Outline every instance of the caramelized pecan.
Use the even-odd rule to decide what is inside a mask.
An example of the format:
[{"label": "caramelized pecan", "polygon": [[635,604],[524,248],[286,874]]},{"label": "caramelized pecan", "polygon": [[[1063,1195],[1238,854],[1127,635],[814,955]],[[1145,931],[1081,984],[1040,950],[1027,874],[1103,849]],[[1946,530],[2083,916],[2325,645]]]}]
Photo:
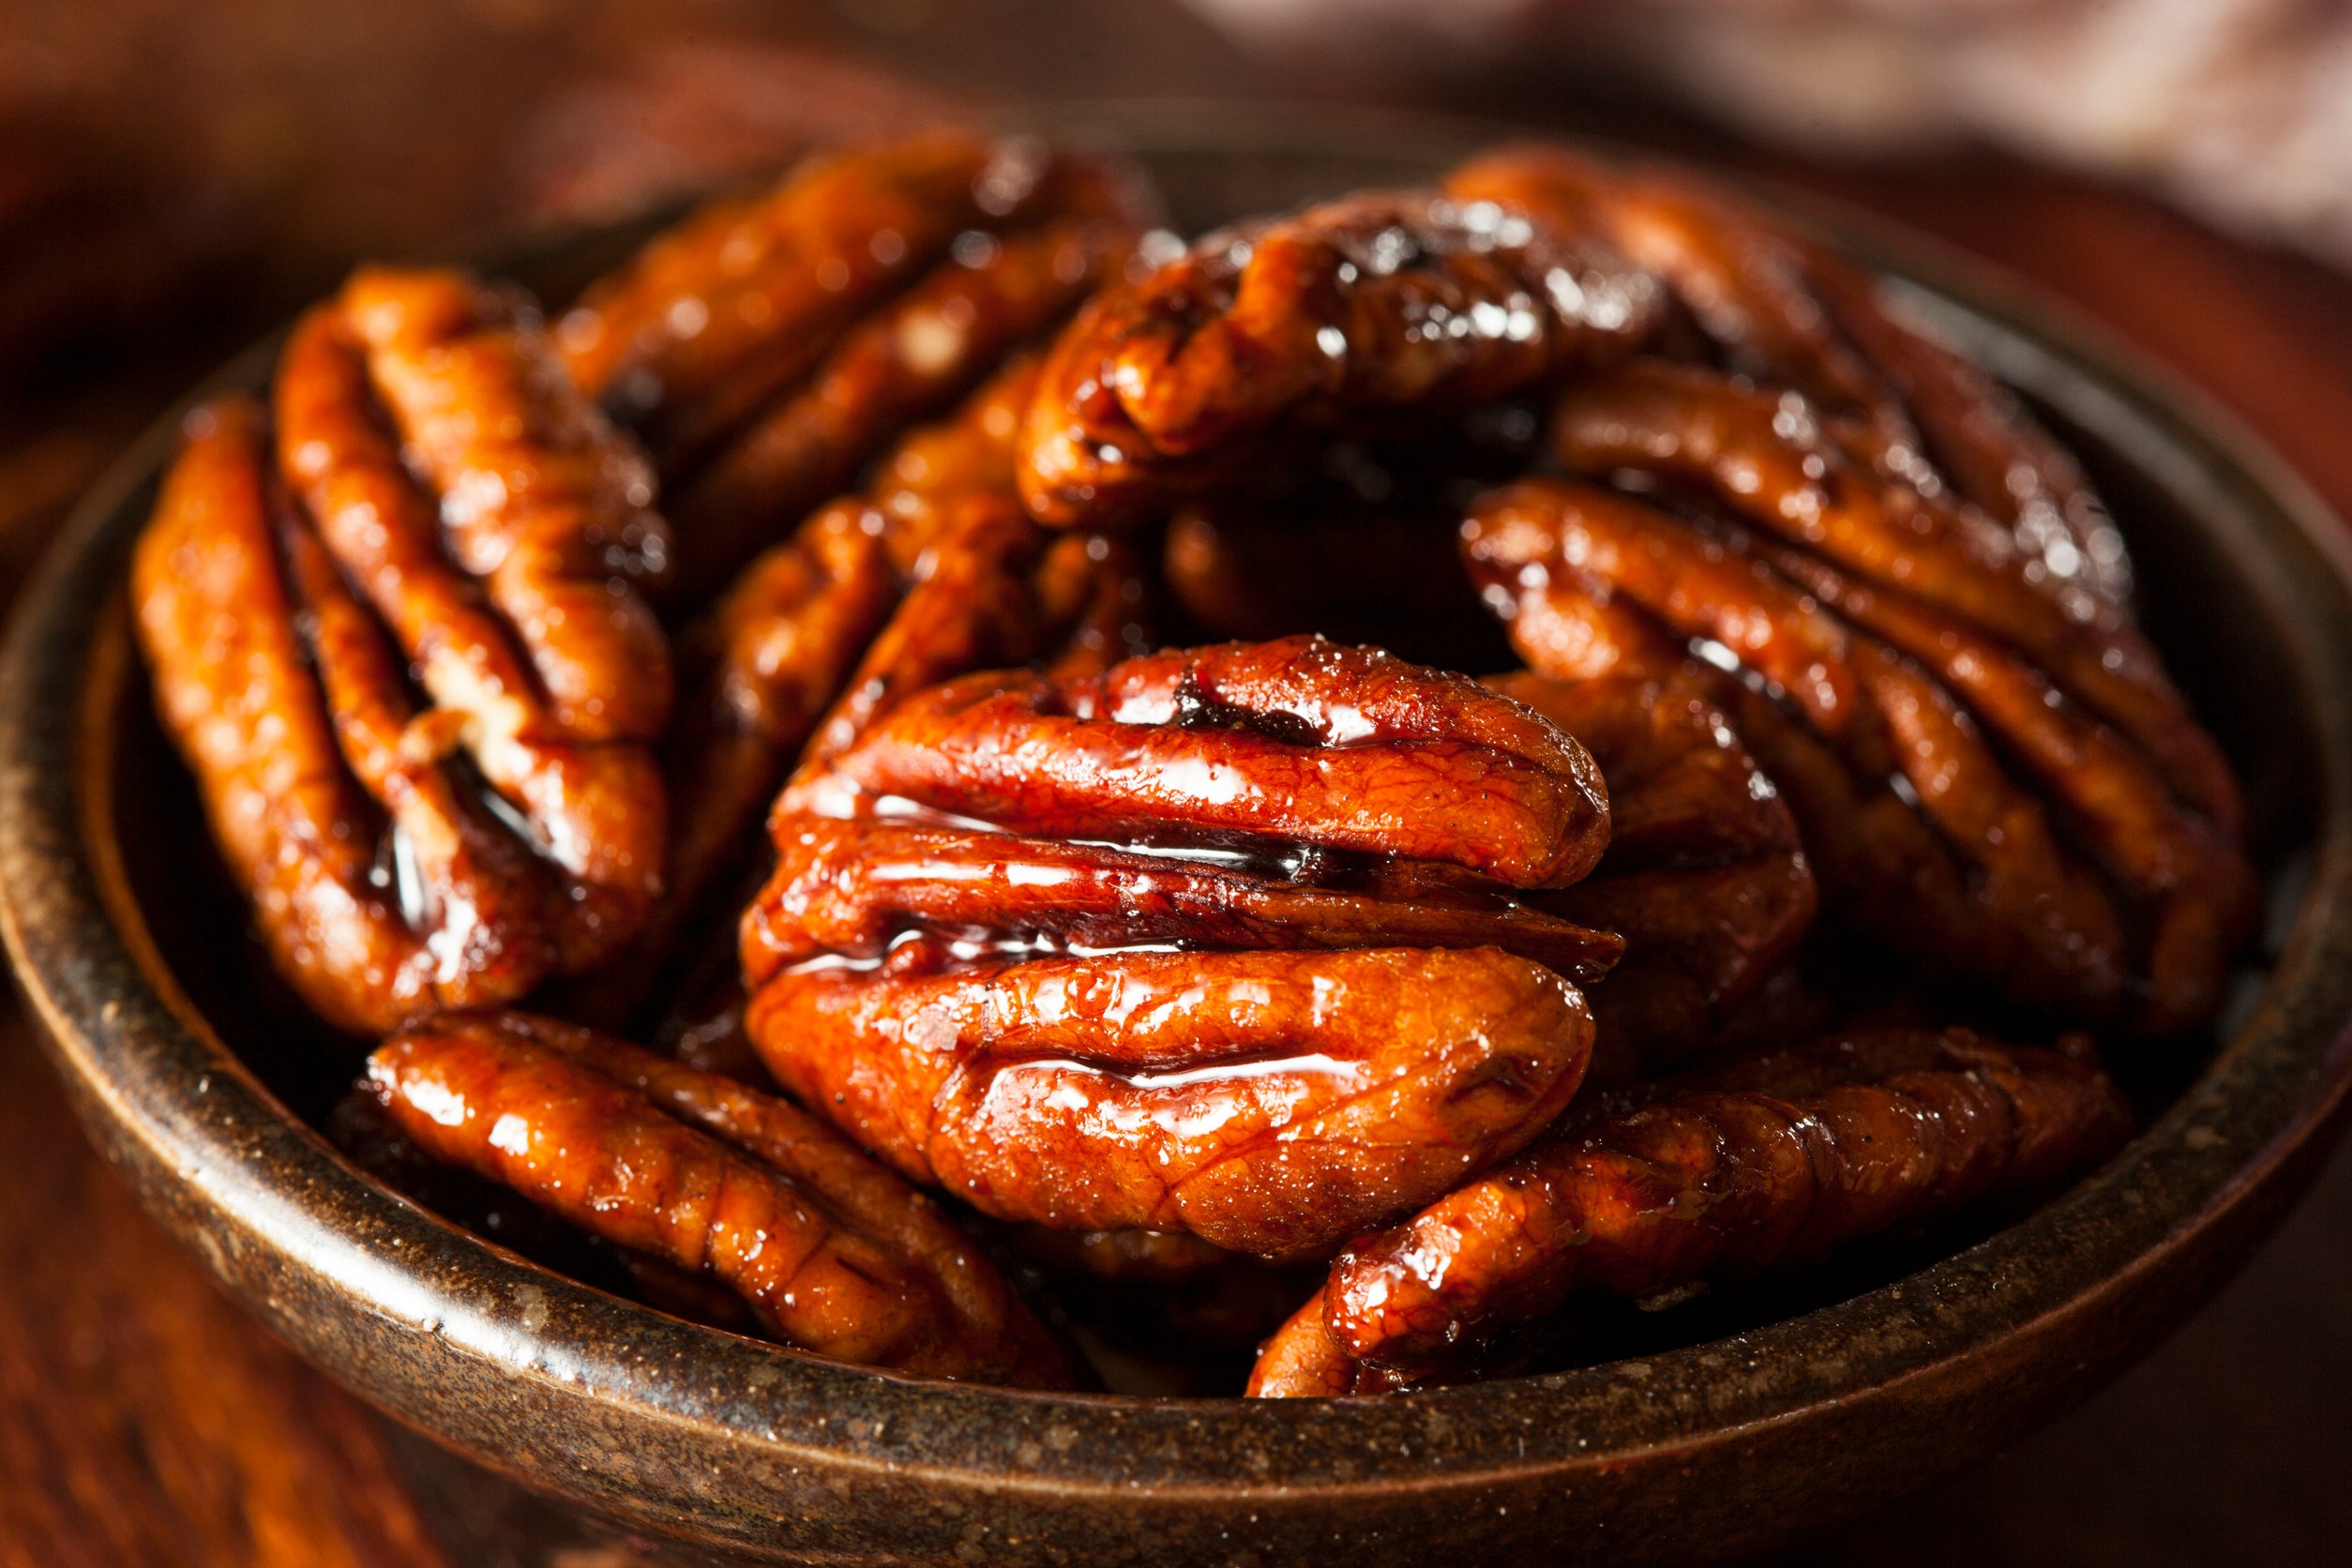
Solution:
[{"label": "caramelized pecan", "polygon": [[1865,581],[1909,596],[2007,643],[2044,671],[2052,684],[2142,748],[2183,799],[2234,836],[2242,811],[2227,764],[2168,679],[2156,655],[2118,612],[2092,595],[2064,593],[2035,573],[2009,537],[1976,514],[1849,462],[1799,395],[1746,386],[1712,372],[1648,360],[1571,388],[1555,414],[1554,443],[1570,468],[1598,475],[1629,469],[1696,490],[1751,526],[1779,536]]},{"label": "caramelized pecan", "polygon": [[[2170,795],[2148,761],[2073,702],[2018,654],[1938,608],[1855,581],[1833,565],[1718,521],[1678,521],[1635,497],[1559,481],[1529,481],[1485,499],[1465,535],[1472,568],[1515,615],[1514,635],[1531,661],[1584,668],[1623,656],[1621,643],[1648,664],[1677,639],[1696,639],[1760,675],[1844,767],[1802,742],[1767,697],[1750,690],[1725,702],[1792,800],[1833,893],[1856,897],[1892,940],[1952,970],[1991,980],[2018,1000],[2097,1018],[2116,1007],[2133,950],[2149,978],[2139,1025],[2159,1033],[2194,1026],[2218,1006],[2229,961],[2248,934],[2254,905],[2252,873],[2224,832]],[[1876,780],[1899,778],[1909,800],[1886,798]]]},{"label": "caramelized pecan", "polygon": [[818,366],[862,319],[953,252],[963,234],[969,255],[992,233],[1060,217],[1098,219],[1140,228],[1151,201],[1125,167],[1055,152],[1033,138],[942,131],[809,158],[767,191],[714,204],[650,242],[626,265],[591,287],[557,324],[556,339],[577,382],[639,428],[673,478],[698,465]]},{"label": "caramelized pecan", "polygon": [[1621,355],[1645,340],[1657,317],[1656,283],[1588,232],[1557,232],[1487,206],[1470,209],[1429,192],[1365,193],[1287,218],[1212,234],[1139,281],[1108,289],[1087,305],[1051,348],[1020,435],[1020,490],[1034,514],[1058,525],[1123,523],[1172,496],[1229,475],[1257,440],[1382,410],[1449,411],[1492,402]]},{"label": "caramelized pecan", "polygon": [[1540,717],[1468,682],[1311,639],[1138,657],[1092,675],[975,674],[899,701],[801,771],[770,823],[782,864],[744,923],[751,1037],[778,1078],[912,1177],[941,1182],[993,1214],[1079,1229],[1182,1230],[1237,1250],[1292,1256],[1335,1240],[1364,1216],[1395,1212],[1533,1137],[1582,1077],[1591,1027],[1568,974],[1591,979],[1617,957],[1616,940],[1526,908],[1514,886],[1565,882],[1590,868],[1606,837],[1606,799],[1589,757]]},{"label": "caramelized pecan", "polygon": [[[571,740],[546,710],[518,658],[502,666],[515,683],[488,713],[444,705],[421,710],[378,620],[354,595],[300,501],[277,487],[263,412],[236,399],[199,412],[133,563],[131,592],[165,726],[195,772],[216,836],[279,968],[308,1002],[340,1028],[382,1031],[420,1009],[510,1001],[550,975],[594,963],[627,936],[657,868],[635,860],[645,831],[660,832],[660,782],[640,747]],[[478,700],[507,644],[503,624],[438,553],[401,555],[418,541],[395,536],[427,505],[400,473],[335,460],[356,443],[306,452],[325,517],[351,532],[361,505],[374,508],[372,570],[351,573],[400,612],[384,620],[417,639],[428,695]],[[468,746],[502,802],[445,758],[453,743]],[[386,438],[359,425],[383,452]]]},{"label": "caramelized pecan", "polygon": [[2046,1188],[2104,1159],[2131,1132],[2133,1113],[2103,1072],[2058,1052],[1990,1044],[1965,1030],[1865,1032],[1755,1058],[1581,1109],[1536,1145],[1391,1230],[1357,1239],[1334,1262],[1328,1284],[1265,1348],[1248,1391],[1259,1396],[1332,1395],[1443,1377],[1448,1364],[1497,1328],[1545,1316],[1580,1290],[1636,1298],[1692,1282],[1813,1260],[1839,1244],[1999,1197]]},{"label": "caramelized pecan", "polygon": [[569,388],[520,302],[455,273],[369,269],[299,323],[281,360],[276,392],[277,445],[283,479],[332,556],[392,634],[433,707],[410,726],[404,745],[429,758],[462,749],[500,801],[526,824],[532,843],[578,886],[560,941],[565,970],[589,966],[626,940],[660,885],[665,809],[651,745],[669,718],[671,676],[666,641],[633,586],[658,575],[668,549],[646,470],[631,445]]},{"label": "caramelized pecan", "polygon": [[836,1358],[922,1375],[1045,1388],[1072,1387],[1072,1371],[1059,1348],[978,1250],[936,1206],[792,1105],[580,1028],[519,1013],[445,1014],[404,1026],[369,1057],[369,1082],[399,1128],[430,1153],[499,1182],[615,1244],[716,1279],[742,1298],[767,1330],[787,1342]]},{"label": "caramelized pecan", "polygon": [[1676,664],[1652,674],[1617,673],[1570,683],[1522,672],[1487,681],[1574,735],[1595,758],[1612,803],[1610,845],[1590,879],[1534,899],[1545,912],[1621,935],[1626,955],[1590,993],[1597,1031],[1592,1081],[1604,1083],[1670,1068],[1708,1047],[1806,935],[1817,908],[1817,890],[1792,816],[1771,779],[1741,743],[1699,671]]},{"label": "caramelized pecan", "polygon": [[689,599],[850,482],[873,452],[910,420],[927,416],[997,364],[1008,351],[1058,323],[1093,285],[1117,273],[1131,249],[1133,232],[1116,223],[1068,219],[996,236],[972,232],[932,274],[853,328],[801,388],[778,399],[715,456],[671,505],[680,535],[680,595]]},{"label": "caramelized pecan", "polygon": [[1860,427],[1851,443],[1861,460],[1932,496],[1946,487],[2007,527],[2047,582],[2087,590],[2119,610],[2131,597],[2131,567],[2114,522],[2074,461],[1984,370],[1910,325],[1887,284],[1814,235],[1680,172],[1650,164],[1618,168],[1559,145],[1522,143],[1484,153],[1449,174],[1445,189],[1461,200],[1485,200],[1555,222],[1606,233],[1629,257],[1663,277],[1726,367],[1760,381],[1795,389],[1833,417]]}]

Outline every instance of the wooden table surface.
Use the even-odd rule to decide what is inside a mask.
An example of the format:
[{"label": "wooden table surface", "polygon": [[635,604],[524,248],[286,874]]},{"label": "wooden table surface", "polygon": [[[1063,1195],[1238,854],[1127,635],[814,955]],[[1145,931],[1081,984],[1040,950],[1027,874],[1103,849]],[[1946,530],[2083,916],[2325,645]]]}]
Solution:
[{"label": "wooden table surface", "polygon": [[[29,1568],[474,1564],[495,1561],[599,1568],[641,1560],[626,1544],[594,1542],[531,1513],[529,1550],[456,1540],[462,1518],[511,1518],[519,1505],[496,1485],[437,1467],[420,1483],[414,1443],[277,1346],[148,1221],[81,1138],[20,1007],[0,1000],[0,1563]],[[2317,1191],[2234,1286],[2155,1357],[2086,1407],[1988,1465],[1807,1548],[1802,1560],[2059,1565],[2344,1560],[2352,1547],[2352,1159],[2338,1158]],[[2352,517],[2352,279],[2220,237],[2135,195],[1983,153],[1878,172],[1839,171],[1716,147],[1760,171],[1892,216],[2016,271],[2101,319],[2236,411],[2344,515]]]}]

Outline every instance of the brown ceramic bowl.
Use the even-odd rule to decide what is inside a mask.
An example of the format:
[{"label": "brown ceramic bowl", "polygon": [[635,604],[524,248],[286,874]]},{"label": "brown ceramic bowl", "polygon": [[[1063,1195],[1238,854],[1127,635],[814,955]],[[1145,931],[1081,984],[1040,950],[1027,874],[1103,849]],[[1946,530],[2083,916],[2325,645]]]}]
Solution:
[{"label": "brown ceramic bowl", "polygon": [[[2240,1264],[2310,1181],[2339,1131],[2352,1056],[2352,537],[2278,466],[2205,407],[2030,301],[1916,255],[1897,264],[1923,310],[2031,398],[2076,442],[2123,520],[2146,580],[2146,622],[2244,774],[2275,915],[2268,950],[2214,1040],[2138,1072],[2148,1128],[2110,1166],[2032,1216],[1898,1275],[1817,1288],[1782,1318],[1680,1319],[1649,1352],[1558,1374],[1408,1396],[1319,1403],[1036,1396],[881,1376],[686,1323],[562,1277],[436,1219],[359,1173],[304,1122],[353,1066],[251,1001],[234,913],[198,887],[188,784],[158,742],[126,633],[125,565],[173,435],[158,427],[88,502],[27,596],[0,686],[0,902],[11,956],[89,1129],[162,1221],[292,1346],[403,1422],[533,1487],[633,1525],[757,1557],[854,1561],[1292,1562],[1347,1548],[1351,1561],[1501,1561],[1532,1548],[1611,1563],[1725,1558],[1824,1526],[1975,1460],[2085,1396],[2157,1343]],[[1068,120],[1151,163],[1187,226],[1435,170],[1483,135],[1448,125],[1193,110]],[[557,247],[516,274],[558,297],[633,237],[620,231]],[[222,372],[219,384],[260,384],[266,345]]]}]

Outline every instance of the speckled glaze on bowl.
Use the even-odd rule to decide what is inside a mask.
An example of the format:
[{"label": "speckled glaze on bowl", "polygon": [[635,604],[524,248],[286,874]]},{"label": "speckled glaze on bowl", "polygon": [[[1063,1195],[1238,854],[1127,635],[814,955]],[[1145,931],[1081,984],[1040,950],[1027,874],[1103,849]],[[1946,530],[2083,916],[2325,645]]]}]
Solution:
[{"label": "speckled glaze on bowl", "polygon": [[[1734,1336],[1552,1376],[1380,1400],[1273,1403],[1029,1395],[880,1376],[685,1323],[562,1278],[436,1219],[364,1177],[289,1111],[188,998],[135,889],[144,791],[188,789],[142,748],[122,578],[173,430],[152,431],[83,508],[27,596],[0,675],[0,911],[11,957],[88,1128],[153,1212],[288,1342],[340,1380],[422,1432],[533,1487],[628,1524],[752,1558],[857,1562],[1116,1563],[1501,1561],[1533,1549],[1593,1562],[1691,1561],[1749,1553],[1952,1472],[2073,1404],[2151,1348],[2240,1264],[2310,1181],[2342,1127],[2352,1050],[2352,535],[2212,412],[2031,301],[1846,224],[1849,239],[1907,279],[1916,305],[2034,399],[2077,441],[2123,519],[2143,569],[2148,626],[2244,772],[2276,912],[2269,974],[2248,978],[2217,1051],[2114,1164],[2036,1214],[1898,1282]],[[1490,133],[1450,124],[1179,107],[1062,114],[1057,127],[1142,156],[1188,227],[1350,187],[1421,177]],[[554,246],[514,273],[557,298],[634,239],[623,229]],[[264,344],[214,383],[258,385],[270,361]]]}]

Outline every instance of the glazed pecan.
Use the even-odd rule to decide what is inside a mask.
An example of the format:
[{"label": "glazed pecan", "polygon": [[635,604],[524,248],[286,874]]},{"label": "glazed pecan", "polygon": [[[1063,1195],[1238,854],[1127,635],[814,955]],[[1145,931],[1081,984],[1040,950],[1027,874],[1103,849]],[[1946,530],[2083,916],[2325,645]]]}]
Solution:
[{"label": "glazed pecan", "polygon": [[1819,896],[1793,818],[1774,784],[1742,745],[1713,700],[1708,672],[1679,664],[1640,675],[1628,671],[1578,681],[1558,681],[1525,671],[1487,681],[1576,737],[1593,757],[1610,793],[1611,835],[1608,848],[1591,877],[1532,900],[1544,912],[1621,935],[1626,955],[1589,995],[1597,1027],[1592,1083],[1607,1084],[1672,1068],[1708,1047],[1796,948],[1812,925]]},{"label": "glazed pecan", "polygon": [[670,505],[681,537],[680,594],[688,599],[855,478],[859,466],[908,421],[929,415],[1024,341],[1058,324],[1095,284],[1118,274],[1131,250],[1134,232],[1115,222],[1067,219],[996,236],[969,231],[936,271],[852,329],[802,387],[777,399],[704,466]]},{"label": "glazed pecan", "polygon": [[1839,1244],[2008,1195],[2045,1189],[2103,1160],[2129,1136],[2133,1117],[2114,1084],[2095,1066],[2054,1051],[1994,1045],[1967,1031],[1885,1030],[1832,1038],[1582,1107],[1536,1145],[1391,1230],[1356,1239],[1334,1261],[1327,1286],[1265,1346],[1248,1392],[1259,1396],[1335,1395],[1432,1380],[1499,1327],[1545,1317],[1579,1291],[1641,1298],[1676,1286],[1814,1260]]},{"label": "glazed pecan", "polygon": [[1470,208],[1426,192],[1365,193],[1283,219],[1214,234],[1138,282],[1109,288],[1088,304],[1050,350],[1020,435],[1020,490],[1034,514],[1056,524],[1122,524],[1183,492],[1231,475],[1260,438],[1327,429],[1340,419],[1385,410],[1447,412],[1492,402],[1621,356],[1646,340],[1661,300],[1656,282],[1587,231],[1558,231],[1488,206]]},{"label": "glazed pecan", "polygon": [[578,1027],[511,1012],[442,1015],[405,1025],[369,1057],[369,1083],[400,1129],[430,1154],[504,1184],[571,1222],[625,1248],[714,1277],[743,1299],[768,1331],[789,1343],[839,1359],[922,1375],[1045,1388],[1072,1387],[1072,1371],[1063,1352],[974,1244],[931,1202],[791,1104]]},{"label": "glazed pecan", "polygon": [[[139,549],[130,585],[164,722],[198,777],[217,836],[282,972],[334,1024],[379,1031],[421,1009],[509,1001],[551,974],[594,965],[627,938],[658,885],[664,795],[641,732],[661,722],[668,694],[665,646],[625,582],[659,554],[661,533],[628,450],[546,369],[527,316],[460,275],[365,272],[297,327],[279,371],[279,475],[271,473],[268,426],[257,406],[234,400],[200,414]],[[449,547],[433,499],[405,469],[386,421],[395,419],[445,502]]]},{"label": "glazed pecan", "polygon": [[848,744],[806,764],[770,822],[781,864],[743,925],[751,1038],[780,1080],[910,1177],[942,1183],[991,1214],[1066,1228],[1184,1231],[1236,1250],[1291,1256],[1334,1241],[1367,1216],[1395,1213],[1518,1146],[1555,1114],[1583,1073],[1591,1030],[1573,980],[1591,980],[1618,955],[1615,939],[1530,910],[1513,889],[1566,882],[1591,867],[1606,837],[1606,798],[1588,756],[1537,716],[1469,682],[1312,639],[1146,656],[1089,675],[982,674],[950,682],[891,706]]},{"label": "glazed pecan", "polygon": [[[1724,681],[1725,703],[1792,801],[1832,894],[1849,898],[1889,939],[1945,969],[1992,981],[2019,1001],[2096,1018],[2115,1011],[2134,961],[2149,978],[2137,1023],[2155,1033],[2193,1027],[2218,1006],[2230,960],[2248,934],[2254,901],[2251,870],[2228,836],[2169,794],[2152,761],[2083,711],[2016,652],[1942,610],[1894,591],[1862,586],[1815,555],[1761,541],[1721,520],[1674,519],[1636,497],[1560,481],[1529,481],[1482,501],[1465,534],[1470,565],[1514,616],[1514,639],[1536,666],[1575,673],[1629,656],[1647,666],[1681,661],[1673,643],[1689,638],[1763,678],[1819,746],[1808,746],[1768,697]],[[1901,799],[1877,781],[1899,779]]]},{"label": "glazed pecan", "polygon": [[[985,291],[1011,279],[995,265],[955,279],[963,263],[988,260],[991,236],[1060,219],[1094,219],[1139,230],[1153,207],[1149,195],[1123,165],[1054,152],[1033,138],[943,131],[813,158],[792,170],[774,188],[712,204],[648,244],[619,270],[592,286],[558,324],[555,337],[576,381],[642,431],[669,477],[679,478],[712,456],[784,395],[787,399],[859,323],[908,285],[945,263],[932,282],[923,287],[943,313],[930,315],[920,302],[898,319],[949,359],[985,370],[973,344],[948,344],[938,326],[961,331],[1001,312],[973,294],[973,320],[957,329],[949,300],[967,286]],[[892,347],[876,339],[836,365],[846,375],[897,355],[899,366],[924,376],[921,341]],[[1058,254],[1049,254],[1026,312],[1077,280],[1054,279]]]},{"label": "glazed pecan", "polygon": [[671,678],[666,640],[634,586],[660,575],[668,542],[641,458],[565,383],[522,302],[456,273],[364,269],[296,325],[279,366],[275,402],[279,469],[320,539],[391,634],[433,707],[410,726],[405,746],[429,760],[461,750],[537,849],[577,885],[558,942],[566,971],[591,966],[628,938],[660,884],[665,813],[652,746],[669,720]]},{"label": "glazed pecan", "polygon": [[2058,589],[1979,515],[1851,463],[1799,395],[1749,386],[1708,370],[1648,360],[1582,383],[1564,396],[1555,415],[1554,445],[1570,469],[1600,475],[1630,470],[1695,490],[1750,526],[1779,536],[1870,584],[1899,591],[2015,648],[2045,671],[2051,684],[2142,748],[2182,799],[2235,835],[2242,811],[2228,765],[2172,685],[2153,649],[2097,596]]},{"label": "glazed pecan", "polygon": [[[1014,355],[947,420],[907,432],[879,462],[867,493],[827,504],[755,560],[683,642],[692,690],[666,752],[673,806],[668,892],[627,958],[565,1000],[566,1013],[616,1026],[633,1018],[682,954],[698,965],[702,928],[727,900],[726,924],[761,875],[767,853],[757,828],[793,761],[822,729],[836,746],[899,695],[978,666],[1046,655],[1066,669],[1104,665],[1144,645],[1144,586],[1123,544],[1092,535],[1048,535],[1021,515],[1012,496],[1011,421],[1033,373],[1033,360]],[[686,1002],[699,1027],[740,999],[719,994]]]},{"label": "glazed pecan", "polygon": [[1934,497],[1949,489],[2001,523],[2048,582],[2087,590],[2118,611],[2130,602],[2131,568],[2118,532],[2075,461],[1982,369],[1905,323],[1900,302],[1876,276],[1803,230],[1674,170],[1648,165],[1615,167],[1559,145],[1525,143],[1495,149],[1459,167],[1445,181],[1447,192],[1604,233],[1633,260],[1659,274],[1729,369],[1797,391],[1847,428],[1858,460]]}]

